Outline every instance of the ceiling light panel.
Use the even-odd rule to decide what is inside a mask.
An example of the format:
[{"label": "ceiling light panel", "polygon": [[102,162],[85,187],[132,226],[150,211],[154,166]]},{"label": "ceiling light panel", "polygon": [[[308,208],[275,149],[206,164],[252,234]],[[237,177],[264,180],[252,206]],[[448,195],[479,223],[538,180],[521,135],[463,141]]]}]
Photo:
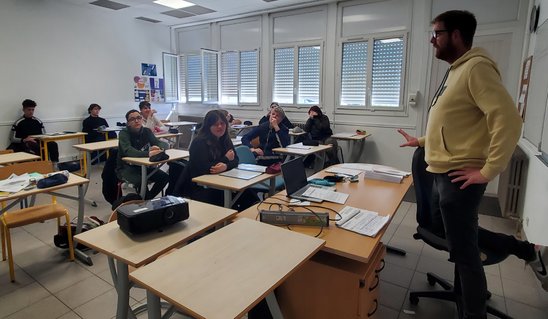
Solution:
[{"label": "ceiling light panel", "polygon": [[189,7],[194,5],[196,5],[192,3],[187,1],[181,0],[157,0],[152,2],[158,4],[175,9],[179,9]]}]

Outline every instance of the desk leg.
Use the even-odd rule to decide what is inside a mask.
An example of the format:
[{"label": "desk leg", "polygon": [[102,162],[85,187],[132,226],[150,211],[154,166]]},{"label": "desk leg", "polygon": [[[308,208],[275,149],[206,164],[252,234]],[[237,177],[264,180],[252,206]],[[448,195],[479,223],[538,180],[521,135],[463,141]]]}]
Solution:
[{"label": "desk leg", "polygon": [[142,167],[141,165],[141,184],[140,195],[142,199],[145,199],[146,194],[148,186],[147,185],[147,167],[143,165]]},{"label": "desk leg", "polygon": [[[350,142],[352,143],[352,154],[353,162],[358,162],[363,152],[364,147],[365,143],[365,139],[359,140],[359,146],[360,147],[356,148],[356,143],[358,143],[358,142],[354,141]],[[356,153],[354,156],[354,151],[357,149]]]},{"label": "desk leg", "polygon": [[[91,156],[91,152],[87,151],[85,151],[85,158],[84,162],[85,168],[85,177],[90,180],[90,184],[91,182],[91,160],[92,162]],[[89,187],[89,183],[86,183],[84,187],[84,197],[87,193],[87,191]],[[95,201],[90,201],[91,206],[96,207],[97,207],[97,205]]]},{"label": "desk leg", "polygon": [[232,199],[232,192],[229,190],[224,190],[224,207],[229,208],[231,207]]},{"label": "desk leg", "polygon": [[161,319],[161,309],[160,298],[153,293],[151,292],[147,289],[147,300],[148,318],[151,319]]},{"label": "desk leg", "polygon": [[275,188],[276,180],[276,176],[274,176],[269,179],[269,196],[273,196],[274,195],[276,190]]},{"label": "desk leg", "polygon": [[[77,234],[81,232],[84,219],[84,208],[85,210],[84,199],[85,195],[84,190],[84,185],[78,185],[78,207],[77,226],[75,234]],[[89,266],[94,265],[90,257],[78,249],[74,249],[76,257]],[[77,245],[77,240],[74,240],[74,247],[78,246]]]},{"label": "desk leg", "polygon": [[[118,260],[116,262],[117,269],[116,288],[118,297],[117,300],[117,310],[116,319],[124,319],[128,318],[129,308],[129,277],[128,265]],[[113,257],[109,257],[110,260]]]},{"label": "desk leg", "polygon": [[47,141],[44,141],[43,143],[44,157],[45,161],[48,161],[49,160],[49,156],[48,145]]},{"label": "desk leg", "polygon": [[314,172],[318,172],[324,168],[325,164],[325,160],[326,152],[324,151],[323,150],[320,154],[316,153],[314,153],[315,157],[314,168]]},{"label": "desk leg", "polygon": [[274,319],[278,318],[282,319],[283,317],[281,310],[277,301],[277,300],[273,290],[266,296],[266,300],[271,314]]}]

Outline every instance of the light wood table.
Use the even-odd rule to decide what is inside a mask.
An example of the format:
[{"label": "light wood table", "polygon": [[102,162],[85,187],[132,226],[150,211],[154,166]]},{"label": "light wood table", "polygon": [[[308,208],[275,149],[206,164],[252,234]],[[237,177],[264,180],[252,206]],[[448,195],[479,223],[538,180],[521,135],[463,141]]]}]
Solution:
[{"label": "light wood table", "polygon": [[[81,231],[84,219],[84,211],[85,207],[84,202],[84,187],[89,183],[89,179],[84,178],[74,174],[70,173],[67,183],[41,189],[35,187],[29,190],[23,190],[16,193],[12,193],[7,196],[1,198],[0,200],[7,202],[12,201],[8,205],[0,210],[0,215],[18,204],[26,198],[31,197],[30,207],[34,205],[34,199],[37,194],[49,194],[64,198],[78,201],[77,227],[75,234],[81,233]],[[92,265],[92,261],[86,254],[75,248],[75,254],[77,258],[89,265]],[[77,186],[77,196],[73,196],[58,192],[56,191],[64,189]],[[74,242],[74,247],[76,247],[78,243]]]},{"label": "light wood table", "polygon": [[[366,134],[364,135],[352,133],[338,133],[331,136],[331,137],[338,140],[343,140],[349,142],[349,154],[350,152],[349,162],[358,162],[363,151],[365,143],[367,137],[371,136],[371,134]],[[359,142],[359,148],[355,147]]]},{"label": "light wood table", "polygon": [[323,240],[264,224],[248,219],[241,219],[166,256],[157,261],[140,268],[130,274],[130,278],[141,286],[147,288],[148,318],[155,319],[160,318],[160,297],[171,304],[196,318],[221,319],[241,317],[265,297],[275,318],[281,317],[274,296],[271,292],[323,246]]},{"label": "light wood table", "polygon": [[[149,177],[158,169],[164,164],[170,162],[175,162],[180,159],[187,159],[189,156],[189,152],[184,150],[174,149],[169,149],[164,151],[169,155],[169,159],[163,161],[157,162],[151,162],[148,157],[124,157],[121,159],[128,163],[133,165],[137,165],[141,167],[141,187],[140,194],[142,198],[145,198],[147,187],[147,182]],[[155,166],[155,170],[147,174],[147,168]]]},{"label": "light wood table", "polygon": [[[381,240],[387,226],[382,229],[376,237],[369,237],[339,228],[330,221],[330,226],[324,228],[318,238],[325,239],[326,243],[321,252],[316,255],[278,289],[277,296],[283,313],[286,318],[365,318],[365,314],[374,312],[375,305],[378,305],[378,273],[382,267],[382,259],[385,247]],[[350,195],[344,205],[324,201],[321,206],[331,208],[338,212],[345,206],[350,206],[377,212],[381,215],[394,216],[412,182],[412,177],[405,177],[401,184],[365,179],[361,174],[358,183],[345,182],[336,184],[337,191]],[[289,199],[285,197],[286,193],[283,191],[267,199],[265,204],[253,206],[238,214],[238,218],[258,218],[258,208],[268,210],[279,209],[269,203],[279,203],[286,206]],[[291,226],[292,231],[313,236],[318,235],[319,227]],[[329,212],[331,219],[337,219],[336,213],[315,206],[313,210],[319,212]],[[322,171],[312,176],[319,178],[330,175]],[[292,207],[297,211],[307,211],[303,208]]]},{"label": "light wood table", "polygon": [[40,142],[41,153],[43,154],[42,158],[47,161],[49,158],[48,148],[47,143],[50,142],[63,140],[74,139],[78,139],[80,143],[84,143],[84,139],[87,133],[81,132],[67,133],[61,132],[54,133],[35,135],[31,135],[30,137],[34,138],[39,140]]},{"label": "light wood table", "polygon": [[15,163],[30,161],[40,160],[41,158],[40,156],[24,152],[16,152],[12,153],[0,154],[0,165],[7,165]]},{"label": "light wood table", "polygon": [[[129,313],[133,314],[129,306],[129,293],[130,287],[129,276],[129,266],[137,268],[149,263],[170,250],[180,246],[209,229],[221,225],[234,216],[236,211],[188,199],[190,215],[188,219],[170,226],[160,232],[156,232],[135,236],[129,236],[121,230],[115,221],[75,236],[79,242],[91,248],[108,256],[109,264],[118,295],[117,308],[117,318],[127,318]],[[164,273],[165,278],[172,278],[173,274]]]},{"label": "light wood table", "polygon": [[287,147],[283,148],[274,148],[272,151],[280,154],[287,155],[285,162],[298,157],[305,157],[309,155],[315,155],[316,159],[314,167],[315,171],[318,171],[322,169],[325,163],[325,152],[333,147],[330,143],[327,145],[310,146],[306,149],[302,148]]},{"label": "light wood table", "polygon": [[[217,174],[207,174],[192,178],[192,181],[200,185],[217,189],[223,190],[224,194],[224,206],[228,208],[233,206],[234,202],[242,195],[244,190],[258,184],[264,184],[268,181],[269,182],[268,186],[270,195],[274,194],[275,188],[275,178],[280,174],[269,174],[263,173],[263,174],[248,180],[225,176]],[[233,199],[232,192],[236,192],[237,194]]]}]

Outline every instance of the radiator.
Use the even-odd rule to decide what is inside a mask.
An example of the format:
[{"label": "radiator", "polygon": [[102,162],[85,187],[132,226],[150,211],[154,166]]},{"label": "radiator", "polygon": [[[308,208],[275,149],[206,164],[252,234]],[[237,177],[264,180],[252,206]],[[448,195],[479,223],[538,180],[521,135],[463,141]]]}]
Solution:
[{"label": "radiator", "polygon": [[503,217],[521,219],[522,215],[523,199],[525,192],[525,181],[527,173],[528,164],[528,160],[525,154],[519,147],[517,147],[505,171],[500,174],[498,188],[498,198]]}]

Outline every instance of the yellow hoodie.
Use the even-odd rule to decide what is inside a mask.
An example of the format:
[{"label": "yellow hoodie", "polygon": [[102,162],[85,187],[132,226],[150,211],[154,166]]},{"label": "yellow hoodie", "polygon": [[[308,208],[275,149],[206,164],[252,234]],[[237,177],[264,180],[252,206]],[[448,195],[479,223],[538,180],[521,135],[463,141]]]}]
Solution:
[{"label": "yellow hoodie", "polygon": [[429,166],[427,170],[433,173],[445,173],[449,171],[464,168],[479,168],[482,175],[490,180],[504,170],[514,150],[521,133],[522,121],[512,99],[503,85],[496,64],[489,56],[486,51],[480,48],[475,48],[470,50],[453,63],[444,86],[434,103],[430,111],[426,132],[426,136],[419,138],[420,145],[425,147],[425,159]]}]

